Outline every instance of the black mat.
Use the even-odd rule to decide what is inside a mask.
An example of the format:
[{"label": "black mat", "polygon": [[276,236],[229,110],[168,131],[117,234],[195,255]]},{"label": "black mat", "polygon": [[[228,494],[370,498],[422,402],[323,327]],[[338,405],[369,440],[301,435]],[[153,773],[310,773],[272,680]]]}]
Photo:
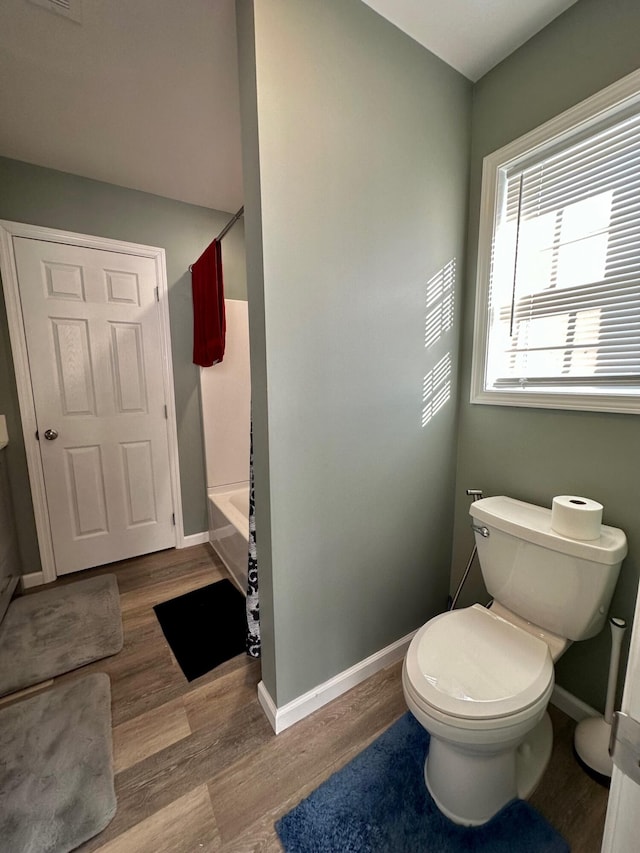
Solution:
[{"label": "black mat", "polygon": [[245,598],[229,580],[223,580],[157,605],[154,609],[164,634],[187,680],[191,681],[208,672],[220,664],[246,650],[246,623]]}]

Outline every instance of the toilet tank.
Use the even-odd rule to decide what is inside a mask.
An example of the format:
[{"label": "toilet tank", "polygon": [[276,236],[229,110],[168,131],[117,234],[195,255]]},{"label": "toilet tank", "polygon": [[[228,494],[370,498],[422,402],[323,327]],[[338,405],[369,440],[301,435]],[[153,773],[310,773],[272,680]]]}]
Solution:
[{"label": "toilet tank", "polygon": [[487,590],[494,599],[515,613],[543,628],[569,640],[582,640],[596,635],[603,627],[622,561],[627,553],[626,536],[622,530],[603,525],[600,539],[586,541],[571,539],[556,533],[551,527],[551,510],[503,496],[495,496],[473,502],[470,507],[481,570]]}]

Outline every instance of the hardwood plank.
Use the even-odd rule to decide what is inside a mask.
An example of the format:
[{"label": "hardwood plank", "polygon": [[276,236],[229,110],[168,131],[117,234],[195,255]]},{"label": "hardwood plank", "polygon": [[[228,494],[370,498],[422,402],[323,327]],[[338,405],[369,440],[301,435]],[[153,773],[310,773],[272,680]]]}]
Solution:
[{"label": "hardwood plank", "polygon": [[[230,725],[224,720],[216,727],[201,730],[166,748],[118,774],[115,779],[118,808],[114,819],[102,834],[104,839],[110,840],[151,816],[191,790],[205,783],[217,773],[221,772],[236,759],[255,750],[260,742],[274,735],[260,708],[255,701],[242,716]],[[90,842],[87,851],[95,849]]]},{"label": "hardwood plank", "polygon": [[223,772],[240,758],[253,754],[264,741],[275,737],[256,701],[247,706],[233,719],[221,719],[218,723],[197,731],[178,743],[168,747],[119,775],[117,781],[119,800],[136,814],[148,810],[155,804],[162,807],[173,798]]},{"label": "hardwood plank", "polygon": [[[264,744],[214,778],[208,785],[219,830],[225,844],[237,839],[247,828],[247,815],[281,815],[357,754],[407,710],[400,685],[401,665],[396,664],[371,678],[357,689],[350,691],[331,704],[330,708],[322,709]],[[256,785],[256,779],[269,780],[267,784]]]},{"label": "hardwood plank", "polygon": [[[279,816],[279,812],[263,814],[259,820],[250,823],[242,834],[229,842],[223,842],[220,853],[259,853],[282,853],[283,849],[273,825]],[[285,814],[289,809],[284,809]],[[396,853],[405,853],[400,851]]]},{"label": "hardwood plank", "polygon": [[[181,549],[172,548],[101,566],[76,573],[60,576],[53,585],[48,583],[47,587],[64,585],[88,578],[110,573],[116,574],[121,595],[135,589],[145,589],[151,584],[158,583],[166,579],[183,577],[188,579],[190,572],[195,568],[206,566],[226,572],[222,563],[208,543]],[[43,587],[35,587],[22,594],[32,594],[39,591]]]},{"label": "hardwood plank", "polygon": [[573,754],[573,733],[575,729],[575,722],[553,706],[548,706],[554,729],[554,745],[551,760],[540,785],[530,799],[531,804],[540,811],[565,838],[576,853],[600,853],[608,798],[608,789],[596,781],[583,770]]},{"label": "hardwood plank", "polygon": [[256,700],[257,686],[260,679],[260,666],[258,661],[243,655],[236,659],[237,665],[233,668],[227,667],[213,678],[193,688],[184,695],[183,700],[190,726],[194,731],[214,725],[221,717],[229,719],[239,709]]},{"label": "hardwood plank", "polygon": [[190,735],[191,730],[182,699],[176,699],[153,709],[113,728],[113,738],[114,770],[118,773]]},{"label": "hardwood plank", "polygon": [[124,833],[96,849],[102,853],[179,853],[190,853],[194,851],[201,853],[213,853],[220,850],[221,845],[206,786],[201,785],[134,826]]},{"label": "hardwood plank", "polygon": [[175,666],[167,653],[166,657],[140,671],[112,678],[112,710],[113,724],[117,725],[163,705],[182,695],[185,691],[184,676]]},{"label": "hardwood plank", "polygon": [[105,672],[110,676],[112,703],[112,725],[118,725],[176,698],[184,693],[187,688],[187,681],[175,664],[159,627],[152,626],[151,630],[132,636],[125,628],[125,642],[123,650],[117,655],[93,663],[55,679],[56,683],[73,680],[79,676],[95,672]]},{"label": "hardwood plank", "polygon": [[223,564],[208,543],[182,549],[172,548],[144,555],[105,566],[93,571],[115,571],[120,578],[121,571],[125,571],[129,586],[147,586],[150,580],[164,577],[181,575],[189,567],[202,563],[219,566]]},{"label": "hardwood plank", "polygon": [[191,565],[188,577],[180,576],[169,576],[158,579],[148,585],[130,590],[121,593],[120,597],[123,616],[132,610],[145,609],[151,612],[154,617],[153,608],[156,604],[167,601],[222,579],[226,576],[222,570],[209,562],[203,561],[202,564]]},{"label": "hardwood plank", "polygon": [[[54,683],[72,680],[92,671],[109,673],[112,689],[112,714],[116,746],[118,811],[113,821],[98,837],[79,848],[84,853],[100,850],[109,853],[188,853],[192,850],[226,853],[275,853],[281,849],[273,823],[361,750],[405,710],[398,665],[376,675],[276,737],[257,702],[256,685],[260,678],[260,663],[240,655],[189,684],[175,662],[151,608],[165,597],[174,597],[224,576],[221,564],[206,545],[178,551],[171,549],[58,580],[56,585],[107,572],[116,572],[123,604],[124,648],[119,654],[55,679]],[[582,770],[572,754],[573,722],[556,709],[550,708],[554,726],[554,750],[549,768],[531,802],[565,837],[575,853],[599,852],[608,793]]]}]

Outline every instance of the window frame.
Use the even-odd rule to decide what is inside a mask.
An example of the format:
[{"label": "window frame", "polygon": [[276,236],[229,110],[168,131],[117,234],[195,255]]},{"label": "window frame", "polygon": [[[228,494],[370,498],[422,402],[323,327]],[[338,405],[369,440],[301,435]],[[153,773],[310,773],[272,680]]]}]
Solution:
[{"label": "window frame", "polygon": [[485,387],[489,325],[489,301],[492,251],[497,208],[500,172],[509,168],[517,161],[552,149],[580,134],[585,134],[603,119],[634,107],[640,112],[640,69],[487,156],[483,159],[476,279],[470,398],[470,403],[536,408],[627,413],[640,413],[640,389],[635,393],[573,393],[566,387],[553,392],[517,389],[499,390]]}]

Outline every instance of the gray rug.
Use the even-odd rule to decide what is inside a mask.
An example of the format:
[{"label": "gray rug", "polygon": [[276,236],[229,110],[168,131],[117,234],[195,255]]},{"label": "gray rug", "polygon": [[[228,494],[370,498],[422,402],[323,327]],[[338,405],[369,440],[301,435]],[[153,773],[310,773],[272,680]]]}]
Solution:
[{"label": "gray rug", "polygon": [[96,673],[0,709],[0,834],[2,850],[18,853],[67,853],[98,833],[109,823],[117,809],[113,777],[110,683],[107,674]]},{"label": "gray rug", "polygon": [[117,582],[114,575],[103,575],[17,598],[11,602],[0,628],[0,697],[80,667],[88,663],[116,653],[123,647],[122,623]]}]

